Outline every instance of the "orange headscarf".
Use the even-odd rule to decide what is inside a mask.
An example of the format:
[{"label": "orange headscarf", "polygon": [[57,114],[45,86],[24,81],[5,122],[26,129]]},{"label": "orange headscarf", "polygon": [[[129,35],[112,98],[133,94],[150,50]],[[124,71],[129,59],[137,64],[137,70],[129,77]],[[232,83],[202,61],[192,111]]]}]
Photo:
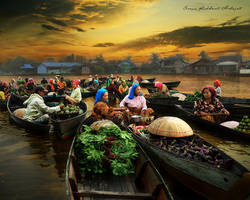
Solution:
[{"label": "orange headscarf", "polygon": [[214,83],[216,85],[219,87],[221,86],[221,81],[219,80],[215,80]]}]

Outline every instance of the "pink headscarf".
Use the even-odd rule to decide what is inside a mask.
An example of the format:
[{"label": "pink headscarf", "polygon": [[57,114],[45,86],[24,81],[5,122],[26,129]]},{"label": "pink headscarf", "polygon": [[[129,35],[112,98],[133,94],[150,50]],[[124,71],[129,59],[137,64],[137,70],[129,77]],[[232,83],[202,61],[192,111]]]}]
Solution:
[{"label": "pink headscarf", "polygon": [[162,90],[163,85],[164,84],[158,81],[155,83],[155,87],[160,88]]},{"label": "pink headscarf", "polygon": [[53,84],[54,83],[54,79],[49,79],[49,84]]},{"label": "pink headscarf", "polygon": [[7,87],[8,85],[7,81],[3,81],[2,84],[3,86]]},{"label": "pink headscarf", "polygon": [[34,83],[34,82],[33,78],[29,78],[28,81],[30,83]]}]

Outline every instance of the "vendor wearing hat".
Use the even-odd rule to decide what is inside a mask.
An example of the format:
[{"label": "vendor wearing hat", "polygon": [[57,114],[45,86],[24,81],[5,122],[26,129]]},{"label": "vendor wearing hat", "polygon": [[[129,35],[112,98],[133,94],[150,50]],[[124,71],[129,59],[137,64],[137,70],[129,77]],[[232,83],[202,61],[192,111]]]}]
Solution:
[{"label": "vendor wearing hat", "polygon": [[52,113],[57,111],[61,111],[59,110],[65,106],[63,105],[52,107],[48,107],[44,102],[43,97],[45,93],[45,91],[43,87],[41,86],[37,86],[35,90],[35,93],[30,96],[23,104],[27,106],[26,110],[25,108],[24,118],[25,120],[32,121],[40,123],[48,123],[49,117],[48,113]]}]

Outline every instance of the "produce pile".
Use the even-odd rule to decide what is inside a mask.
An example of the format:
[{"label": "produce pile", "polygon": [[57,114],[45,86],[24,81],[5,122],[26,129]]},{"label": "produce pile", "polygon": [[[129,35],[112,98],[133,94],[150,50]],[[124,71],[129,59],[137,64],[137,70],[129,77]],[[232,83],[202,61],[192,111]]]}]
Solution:
[{"label": "produce pile", "polygon": [[199,100],[202,96],[202,93],[198,91],[195,91],[193,95],[187,95],[185,99],[185,101],[191,101],[191,102]]},{"label": "produce pile", "polygon": [[217,167],[220,168],[230,169],[233,163],[233,159],[225,159],[219,151],[219,150],[212,146],[209,146],[203,139],[196,135],[188,137],[182,138],[171,138],[152,135],[145,129],[140,129],[140,133],[146,137],[147,137],[149,142],[177,156],[184,157],[190,159],[202,161]]},{"label": "produce pile", "polygon": [[84,93],[86,93],[90,91],[85,88],[81,88],[81,92]]},{"label": "produce pile", "polygon": [[60,111],[53,114],[53,118],[56,119],[60,119],[62,120],[74,117],[82,113],[83,112],[80,108],[79,106],[71,105],[73,104],[68,104],[68,105],[61,109]]},{"label": "produce pile", "polygon": [[133,161],[137,158],[138,154],[136,150],[136,144],[131,135],[126,131],[122,131],[119,127],[115,126],[109,126],[101,127],[98,131],[94,131],[91,127],[84,125],[84,131],[77,138],[75,147],[75,151],[77,158],[78,163],[82,171],[97,173],[102,173],[107,171],[110,169],[114,175],[126,175],[132,173],[134,173],[135,169],[134,163]]},{"label": "produce pile", "polygon": [[243,117],[240,123],[238,124],[240,125],[236,127],[236,130],[243,132],[245,132],[250,133],[250,118],[249,120],[248,116],[243,116]]}]

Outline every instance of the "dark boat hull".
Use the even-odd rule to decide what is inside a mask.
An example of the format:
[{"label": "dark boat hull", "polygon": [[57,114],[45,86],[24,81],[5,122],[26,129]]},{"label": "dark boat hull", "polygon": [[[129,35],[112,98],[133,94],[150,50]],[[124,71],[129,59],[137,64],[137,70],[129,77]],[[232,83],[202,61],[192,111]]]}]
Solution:
[{"label": "dark boat hull", "polygon": [[7,104],[7,108],[9,113],[10,119],[16,123],[19,126],[36,133],[48,133],[50,129],[50,125],[48,124],[43,124],[31,122],[15,116],[13,113],[14,110],[18,108],[22,108],[23,106],[23,100],[19,97],[13,94],[12,94],[9,99]]},{"label": "dark boat hull", "polygon": [[0,111],[6,111],[7,109],[7,100],[0,100]]},{"label": "dark boat hull", "polygon": [[139,157],[136,164],[136,174],[131,174],[127,176],[116,176],[109,174],[102,174],[90,175],[82,174],[79,169],[77,163],[76,158],[74,154],[74,145],[76,137],[73,140],[73,141],[70,149],[66,167],[66,185],[67,199],[70,200],[80,199],[80,197],[92,197],[91,199],[95,197],[104,198],[115,199],[117,200],[126,198],[127,199],[147,199],[168,200],[172,200],[173,198],[168,188],[160,174],[158,172],[154,165],[139,145],[138,144]]},{"label": "dark boat hull", "polygon": [[64,120],[58,120],[51,118],[52,124],[55,132],[59,138],[63,140],[68,138],[75,134],[77,129],[79,125],[80,124],[81,124],[85,117],[87,111],[87,107],[85,103],[83,102],[81,102],[80,105],[80,107],[83,111],[83,113],[75,117]]},{"label": "dark boat hull", "polygon": [[[169,88],[167,89],[172,89],[178,87],[181,81],[177,81],[173,82],[167,82],[163,83]],[[148,83],[140,83],[141,88],[142,87],[146,87],[153,88],[155,84],[156,83],[152,83],[150,82]]]},{"label": "dark boat hull", "polygon": [[[207,120],[202,119],[194,115],[193,114],[190,109],[188,109],[182,106],[176,106],[177,111],[179,114],[179,116],[186,120],[191,121],[198,125],[211,131],[211,130],[215,130],[214,131],[210,133],[212,133],[220,137],[227,137],[236,139],[240,139],[246,141],[250,141],[250,134],[229,128],[213,122],[211,122]],[[233,112],[231,112],[231,117],[228,119],[232,120],[236,120],[236,122],[238,118],[238,114],[236,115],[235,116]],[[244,114],[241,114],[241,119],[243,115]]]},{"label": "dark boat hull", "polygon": [[81,92],[82,98],[92,97],[96,95],[96,91],[91,91],[87,92]]},{"label": "dark boat hull", "polygon": [[250,174],[248,170],[235,161],[234,172],[220,169],[217,168],[204,163],[179,157],[160,148],[148,142],[133,132],[132,133],[134,138],[142,147],[150,157],[154,163],[160,167],[164,171],[189,188],[194,191],[208,199],[244,199],[250,194],[247,186],[250,182]]},{"label": "dark boat hull", "polygon": [[155,81],[155,78],[151,78],[149,79],[145,79],[148,81],[152,83]]}]

